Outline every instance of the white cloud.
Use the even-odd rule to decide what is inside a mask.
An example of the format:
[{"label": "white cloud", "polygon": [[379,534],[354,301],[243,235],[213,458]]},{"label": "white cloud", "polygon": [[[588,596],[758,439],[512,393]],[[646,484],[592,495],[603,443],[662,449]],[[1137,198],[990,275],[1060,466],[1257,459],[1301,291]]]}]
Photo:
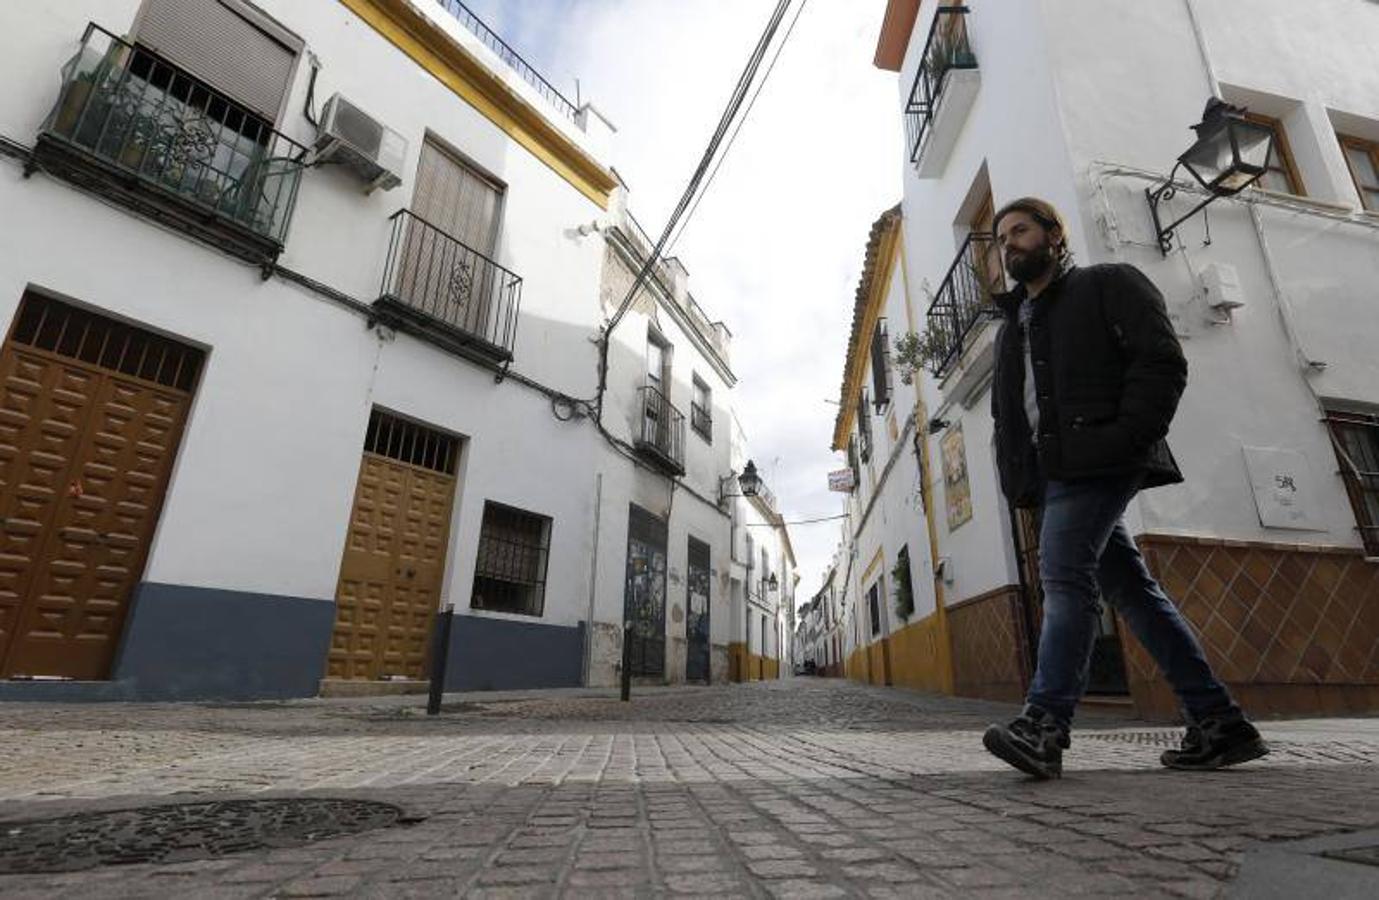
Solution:
[{"label": "white cloud", "polygon": [[[790,520],[841,513],[841,495],[827,492],[825,474],[842,463],[829,449],[838,392],[856,287],[871,222],[900,198],[902,137],[896,76],[871,65],[885,0],[807,0],[802,17],[725,163],[675,249],[691,274],[691,290],[711,316],[725,320],[734,334],[733,361],[740,382],[735,399],[753,454]],[[619,128],[614,162],[631,187],[631,207],[648,231],[659,233],[702,152],[736,80],[775,4],[770,0],[473,0],[470,5],[563,92],[573,96],[576,75],[583,99],[592,101]],[[800,599],[815,591],[839,536],[838,522],[791,529],[802,572]]]}]

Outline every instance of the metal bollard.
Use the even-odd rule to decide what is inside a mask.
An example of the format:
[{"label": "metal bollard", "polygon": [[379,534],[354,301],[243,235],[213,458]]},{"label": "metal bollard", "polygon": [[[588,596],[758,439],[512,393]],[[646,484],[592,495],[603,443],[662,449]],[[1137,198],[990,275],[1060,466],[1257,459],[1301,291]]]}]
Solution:
[{"label": "metal bollard", "polygon": [[621,701],[626,702],[630,701],[631,672],[631,641],[632,625],[631,621],[626,621],[624,626],[622,654],[621,689]]},{"label": "metal bollard", "polygon": [[438,614],[438,620],[434,633],[431,673],[427,711],[427,715],[436,715],[440,712],[444,687],[453,614],[453,605],[448,604],[444,610]]}]

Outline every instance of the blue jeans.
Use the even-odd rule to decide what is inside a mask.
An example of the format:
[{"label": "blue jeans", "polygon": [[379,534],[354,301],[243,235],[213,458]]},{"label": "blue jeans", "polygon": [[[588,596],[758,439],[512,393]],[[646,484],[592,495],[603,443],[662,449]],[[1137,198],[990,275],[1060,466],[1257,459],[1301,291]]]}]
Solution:
[{"label": "blue jeans", "polygon": [[1038,651],[1038,665],[1026,702],[1046,711],[1065,728],[1070,724],[1077,704],[1085,689],[1103,596],[1159,666],[1191,719],[1238,710],[1226,687],[1214,675],[1192,630],[1149,572],[1122,519],[1125,508],[1138,491],[1143,476],[1137,475],[1051,483],[1046,486],[1040,540],[1040,575],[1044,591],[1044,616]]}]

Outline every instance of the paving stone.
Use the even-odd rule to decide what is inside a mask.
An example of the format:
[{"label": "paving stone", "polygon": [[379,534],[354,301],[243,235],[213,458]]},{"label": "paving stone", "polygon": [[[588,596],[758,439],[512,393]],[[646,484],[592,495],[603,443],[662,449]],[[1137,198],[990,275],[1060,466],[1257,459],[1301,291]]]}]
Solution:
[{"label": "paving stone", "polygon": [[787,859],[769,859],[747,862],[747,869],[754,875],[760,878],[811,878],[818,874],[815,867],[801,860]]},{"label": "paving stone", "polygon": [[355,890],[361,883],[362,879],[357,876],[338,875],[334,876],[313,877],[290,882],[282,886],[278,892],[282,897],[319,897],[344,895]]},{"label": "paving stone", "polygon": [[841,887],[822,881],[796,880],[788,880],[768,883],[767,888],[772,895],[783,900],[827,900],[849,896],[848,892]]},{"label": "paving stone", "polygon": [[1154,730],[1093,709],[1084,714],[1063,781],[1033,783],[981,752],[980,730],[1012,713],[1007,706],[815,679],[707,688],[646,688],[628,705],[613,698],[547,691],[515,700],[476,698],[428,719],[414,697],[262,704],[0,704],[0,821],[118,802],[123,808],[176,795],[357,794],[398,803],[427,817],[421,824],[209,861],[126,867],[33,878],[0,878],[0,893],[115,897],[186,895],[206,898],[333,890],[355,877],[358,896],[642,896],[663,890],[722,898],[735,895],[1018,896],[1212,896],[1230,882],[1251,842],[1379,826],[1379,813],[1354,801],[1379,792],[1379,719],[1343,723],[1264,723],[1276,753],[1217,778],[1161,772],[1142,744],[1097,736],[1108,724],[1135,733]]},{"label": "paving stone", "polygon": [[666,885],[673,892],[684,894],[701,894],[707,896],[719,895],[726,892],[742,891],[746,888],[739,878],[724,873],[671,874],[665,878]]}]

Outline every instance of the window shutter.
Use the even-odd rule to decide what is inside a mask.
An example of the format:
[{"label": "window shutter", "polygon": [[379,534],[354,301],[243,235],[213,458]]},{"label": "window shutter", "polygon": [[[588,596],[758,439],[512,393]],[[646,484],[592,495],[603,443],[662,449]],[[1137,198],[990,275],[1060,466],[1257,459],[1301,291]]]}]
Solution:
[{"label": "window shutter", "polygon": [[882,318],[878,320],[871,344],[871,364],[875,407],[878,413],[890,401],[890,355],[888,343],[888,331],[886,319]]},{"label": "window shutter", "polygon": [[146,0],[137,23],[135,38],[140,43],[271,121],[276,122],[293,72],[296,56],[302,45],[299,38],[272,22],[267,16],[234,0]]},{"label": "window shutter", "polygon": [[860,455],[863,462],[869,461],[871,457],[872,446],[871,417],[870,403],[867,390],[863,387],[858,403],[857,414],[860,443]]}]

